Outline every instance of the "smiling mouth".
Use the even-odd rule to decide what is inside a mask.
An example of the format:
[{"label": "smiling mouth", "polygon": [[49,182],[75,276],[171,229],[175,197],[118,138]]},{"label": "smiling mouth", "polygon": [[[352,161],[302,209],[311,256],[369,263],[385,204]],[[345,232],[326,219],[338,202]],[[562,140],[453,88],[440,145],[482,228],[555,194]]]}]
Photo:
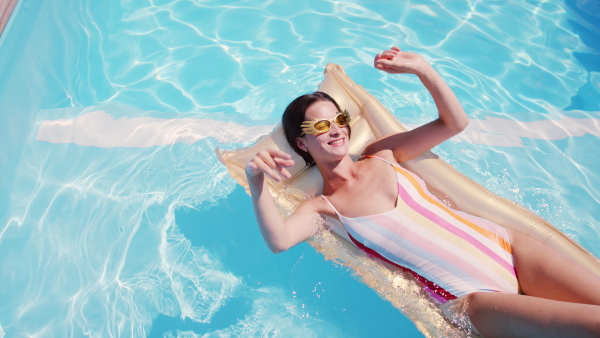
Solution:
[{"label": "smiling mouth", "polygon": [[331,145],[339,145],[343,144],[344,140],[343,138],[338,140],[336,140],[328,143]]}]

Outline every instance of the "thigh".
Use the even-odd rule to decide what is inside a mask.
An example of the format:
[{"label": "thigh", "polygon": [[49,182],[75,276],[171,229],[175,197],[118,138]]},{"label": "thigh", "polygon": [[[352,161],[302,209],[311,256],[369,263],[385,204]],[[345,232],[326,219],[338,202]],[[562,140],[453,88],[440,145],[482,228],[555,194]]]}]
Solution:
[{"label": "thigh", "polygon": [[467,296],[468,306],[468,313],[474,327],[485,337],[600,337],[600,306],[593,305],[564,302],[517,294],[486,292],[477,292]]},{"label": "thigh", "polygon": [[516,271],[521,291],[527,295],[562,301],[600,305],[600,291],[600,278],[582,266],[566,257],[554,249],[546,245],[513,231],[509,233]]}]

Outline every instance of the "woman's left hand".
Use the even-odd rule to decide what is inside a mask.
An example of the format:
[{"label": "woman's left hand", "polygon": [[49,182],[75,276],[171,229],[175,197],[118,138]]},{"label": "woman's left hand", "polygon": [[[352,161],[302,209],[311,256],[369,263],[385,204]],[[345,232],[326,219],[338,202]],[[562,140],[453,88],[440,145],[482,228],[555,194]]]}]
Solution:
[{"label": "woman's left hand", "polygon": [[397,46],[376,55],[374,62],[374,68],[393,74],[412,74],[417,75],[422,83],[432,96],[438,110],[438,118],[410,131],[385,137],[371,144],[365,153],[376,154],[381,151],[392,150],[395,159],[399,162],[403,162],[413,159],[460,132],[468,125],[468,119],[460,103],[451,89],[442,78],[424,58],[414,53],[401,51]]},{"label": "woman's left hand", "polygon": [[376,55],[374,61],[374,67],[378,69],[389,73],[396,74],[406,73],[420,75],[424,70],[424,65],[427,65],[426,61],[419,55],[414,53],[401,51],[399,47],[392,47],[392,48]]}]

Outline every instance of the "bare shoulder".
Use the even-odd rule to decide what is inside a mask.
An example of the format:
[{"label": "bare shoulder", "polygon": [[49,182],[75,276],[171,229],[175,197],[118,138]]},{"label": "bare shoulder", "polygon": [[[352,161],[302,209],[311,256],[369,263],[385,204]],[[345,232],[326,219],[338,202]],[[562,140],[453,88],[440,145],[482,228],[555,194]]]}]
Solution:
[{"label": "bare shoulder", "polygon": [[368,145],[365,149],[362,154],[364,156],[376,156],[384,159],[391,162],[397,162],[396,158],[395,158],[393,149],[385,144],[387,143],[386,137],[376,140]]}]

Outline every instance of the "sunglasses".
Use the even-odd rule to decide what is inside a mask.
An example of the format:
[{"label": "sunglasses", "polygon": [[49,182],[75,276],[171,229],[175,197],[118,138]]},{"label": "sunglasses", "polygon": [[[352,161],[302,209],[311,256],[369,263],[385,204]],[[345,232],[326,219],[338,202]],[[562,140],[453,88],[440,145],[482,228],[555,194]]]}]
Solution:
[{"label": "sunglasses", "polygon": [[316,119],[316,118],[312,121],[304,121],[301,125],[302,131],[301,137],[305,134],[311,134],[315,135],[324,133],[328,132],[331,128],[331,122],[335,123],[341,128],[345,127],[349,124],[351,119],[349,113],[345,109],[339,113],[332,119]]}]

